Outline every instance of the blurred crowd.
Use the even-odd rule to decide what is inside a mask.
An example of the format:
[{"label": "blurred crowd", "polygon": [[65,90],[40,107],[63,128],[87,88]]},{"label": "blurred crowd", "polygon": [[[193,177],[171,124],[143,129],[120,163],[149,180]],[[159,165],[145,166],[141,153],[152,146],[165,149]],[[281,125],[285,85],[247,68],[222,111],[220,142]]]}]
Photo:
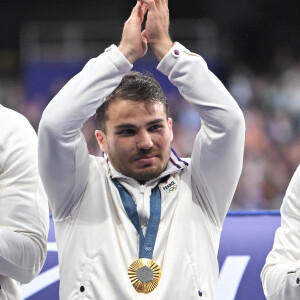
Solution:
[{"label": "blurred crowd", "polygon": [[[300,61],[292,60],[287,62],[274,64],[273,68],[263,74],[258,74],[245,65],[235,65],[230,71],[224,83],[239,104],[244,114],[247,128],[243,171],[232,203],[231,210],[244,210],[279,209],[287,187],[293,173],[300,162]],[[201,120],[191,106],[181,99],[178,93],[171,93],[167,95],[170,103],[170,110],[174,123],[174,136],[173,147],[180,156],[185,157],[190,156],[194,138],[201,125]],[[20,112],[27,117],[37,131],[40,118],[44,107],[38,99],[34,101],[27,101],[25,88],[21,84],[12,80],[1,80],[0,85],[0,103]],[[95,124],[94,118],[91,118],[82,129],[87,141],[90,153],[96,155],[101,155],[94,136]]]},{"label": "blurred crowd", "polygon": [[238,66],[231,74],[228,80],[228,88],[244,112],[246,123],[246,139],[243,171],[231,209],[278,209],[281,203],[290,180],[300,161],[300,61],[291,61],[279,67],[275,64],[271,71],[266,75],[260,76],[253,74],[250,69],[244,66]]}]

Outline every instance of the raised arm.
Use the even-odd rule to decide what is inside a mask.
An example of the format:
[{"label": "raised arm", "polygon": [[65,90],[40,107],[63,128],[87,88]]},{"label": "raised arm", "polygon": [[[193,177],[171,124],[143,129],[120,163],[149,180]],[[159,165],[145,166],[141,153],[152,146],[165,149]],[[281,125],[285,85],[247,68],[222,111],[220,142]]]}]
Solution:
[{"label": "raised arm", "polygon": [[182,96],[195,107],[201,118],[202,126],[195,142],[191,161],[192,169],[193,191],[211,220],[216,226],[221,227],[234,194],[242,168],[242,163],[245,133],[245,127],[243,114],[237,104],[221,82],[208,68],[203,58],[196,54],[192,53],[179,43],[173,44],[168,32],[169,26],[168,0],[142,0],[147,3],[148,11],[145,35],[154,53],[160,61],[158,69],[165,74],[178,89]]},{"label": "raised arm", "polygon": [[45,260],[47,251],[47,237],[49,221],[49,215],[47,199],[41,184],[38,172],[37,163],[37,138],[36,134],[28,122],[25,118],[14,112],[0,106],[0,130],[1,134],[0,153],[0,275],[14,279],[23,283],[27,283],[35,277],[41,269]]},{"label": "raised arm", "polygon": [[274,242],[273,248],[267,257],[266,262],[261,273],[261,277],[265,295],[268,300],[295,300],[300,298],[300,242],[299,238],[300,218],[300,167],[298,167],[289,185],[281,207],[281,227],[277,229]]},{"label": "raised arm", "polygon": [[177,42],[162,61],[158,67],[178,89],[181,94],[186,100],[192,104],[199,114],[201,121],[201,128],[195,140],[191,161],[193,190],[199,202],[210,219],[217,227],[221,227],[232,199],[241,173],[242,166],[245,132],[245,127],[243,115],[237,104],[223,85],[217,78],[208,68],[204,60],[199,56],[191,52]]},{"label": "raised arm", "polygon": [[108,49],[98,57],[89,61],[80,73],[71,79],[53,99],[44,111],[39,128],[39,169],[55,219],[61,220],[68,217],[72,208],[79,199],[84,190],[89,175],[89,157],[86,143],[81,130],[83,125],[96,111],[105,97],[111,93],[118,85],[123,77],[132,67],[131,63],[146,54],[147,46],[144,38],[141,34],[141,26],[145,12],[145,5],[138,1],[124,25],[122,37],[119,47],[113,46]]}]

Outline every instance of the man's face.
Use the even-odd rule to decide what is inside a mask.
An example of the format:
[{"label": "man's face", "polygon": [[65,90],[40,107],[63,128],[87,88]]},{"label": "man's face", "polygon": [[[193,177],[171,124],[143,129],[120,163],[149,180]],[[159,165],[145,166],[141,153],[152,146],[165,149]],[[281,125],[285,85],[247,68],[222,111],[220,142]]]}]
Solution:
[{"label": "man's face", "polygon": [[96,130],[96,137],[102,151],[108,155],[110,161],[117,171],[127,176],[134,178],[140,182],[144,182],[154,178],[164,171],[169,160],[170,152],[170,144],[173,138],[172,127],[172,120],[166,118],[166,114],[162,103],[146,103],[128,100],[116,100],[110,104],[107,113],[108,119],[106,123],[106,133]]}]

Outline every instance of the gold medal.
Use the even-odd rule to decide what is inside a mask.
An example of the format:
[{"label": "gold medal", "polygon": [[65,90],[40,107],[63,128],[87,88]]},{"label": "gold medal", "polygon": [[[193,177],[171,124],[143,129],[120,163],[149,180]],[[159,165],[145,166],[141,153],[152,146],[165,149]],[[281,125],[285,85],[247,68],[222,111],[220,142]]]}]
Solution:
[{"label": "gold medal", "polygon": [[159,282],[161,275],[161,270],[157,263],[151,259],[141,258],[136,260],[129,266],[128,271],[129,278],[136,291],[140,293],[148,293],[153,291],[157,286]]}]

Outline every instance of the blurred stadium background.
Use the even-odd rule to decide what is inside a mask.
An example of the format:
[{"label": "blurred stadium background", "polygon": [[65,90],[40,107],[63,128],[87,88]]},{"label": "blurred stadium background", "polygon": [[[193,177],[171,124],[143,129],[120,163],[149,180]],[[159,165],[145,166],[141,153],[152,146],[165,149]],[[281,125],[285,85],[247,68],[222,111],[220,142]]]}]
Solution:
[{"label": "blurred stadium background", "polygon": [[[299,37],[300,19],[300,2],[293,0],[280,1],[254,0],[191,0],[187,1],[169,0],[171,23],[170,33],[173,38],[204,57],[210,69],[219,77],[235,98],[244,112],[247,128],[244,165],[243,172],[230,210],[244,210],[279,209],[283,197],[289,181],[300,160],[300,41]],[[44,107],[64,84],[69,79],[81,69],[88,59],[99,55],[109,44],[119,44],[123,23],[127,18],[135,1],[109,0],[59,0],[30,1],[3,0],[0,4],[0,103],[20,112],[28,118],[36,130]],[[171,114],[175,122],[175,138],[173,146],[182,157],[190,155],[192,142],[201,124],[198,117],[188,104],[183,101],[177,91],[155,69],[157,62],[150,52],[145,58],[137,63],[136,68],[140,70],[150,69],[161,83],[171,104]],[[91,118],[83,128],[91,154],[100,154],[94,138],[95,122]]]}]

